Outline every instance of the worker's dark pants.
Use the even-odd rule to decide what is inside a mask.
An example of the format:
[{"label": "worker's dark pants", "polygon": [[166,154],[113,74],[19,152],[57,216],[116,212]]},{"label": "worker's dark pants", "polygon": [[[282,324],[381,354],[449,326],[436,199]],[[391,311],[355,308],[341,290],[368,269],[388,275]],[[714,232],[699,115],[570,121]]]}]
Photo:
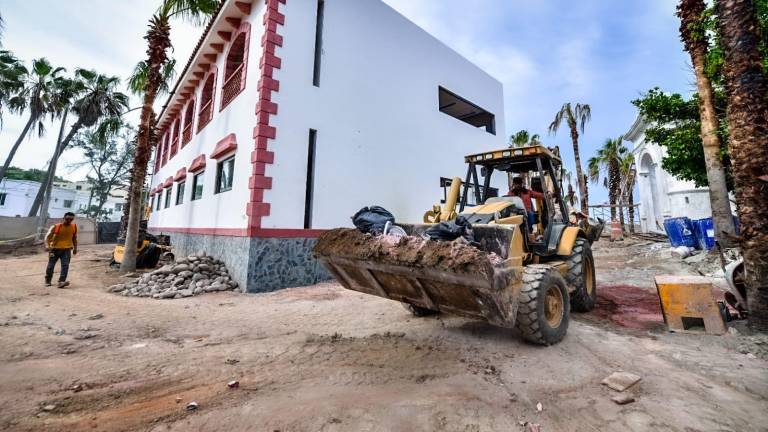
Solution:
[{"label": "worker's dark pants", "polygon": [[46,271],[46,275],[45,278],[46,282],[51,282],[55,266],[57,261],[61,259],[61,269],[60,271],[59,282],[63,282],[66,281],[71,257],[71,249],[52,249],[49,253],[49,259]]}]

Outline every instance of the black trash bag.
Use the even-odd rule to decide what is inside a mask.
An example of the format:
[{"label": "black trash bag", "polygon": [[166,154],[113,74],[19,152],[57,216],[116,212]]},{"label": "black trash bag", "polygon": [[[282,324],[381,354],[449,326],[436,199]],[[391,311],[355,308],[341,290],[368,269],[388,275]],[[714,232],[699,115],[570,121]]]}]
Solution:
[{"label": "black trash bag", "polygon": [[442,241],[452,241],[460,237],[462,237],[471,244],[475,243],[474,237],[472,231],[472,224],[463,216],[459,216],[454,220],[437,224],[429,228],[425,232],[425,236],[431,240]]},{"label": "black trash bag", "polygon": [[352,218],[353,223],[357,229],[364,233],[370,233],[377,236],[383,234],[386,223],[389,222],[394,224],[395,220],[394,216],[387,210],[379,206],[371,206],[360,209]]}]

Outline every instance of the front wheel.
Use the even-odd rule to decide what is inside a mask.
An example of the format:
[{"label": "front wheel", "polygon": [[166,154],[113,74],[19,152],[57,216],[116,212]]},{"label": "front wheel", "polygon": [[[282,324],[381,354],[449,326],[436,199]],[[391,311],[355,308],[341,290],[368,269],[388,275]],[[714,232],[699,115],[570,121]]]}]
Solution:
[{"label": "front wheel", "polygon": [[577,238],[574,244],[571,255],[565,258],[568,269],[567,273],[565,277],[567,283],[574,288],[573,292],[570,299],[572,310],[576,312],[588,312],[594,309],[596,304],[597,296],[594,261],[590,245],[586,239],[581,238]]},{"label": "front wheel", "polygon": [[516,326],[520,331],[524,339],[532,343],[543,345],[552,345],[562,340],[566,336],[569,320],[569,313],[570,305],[566,282],[557,270],[547,265],[530,265],[524,268],[523,277],[523,286],[519,296]]}]

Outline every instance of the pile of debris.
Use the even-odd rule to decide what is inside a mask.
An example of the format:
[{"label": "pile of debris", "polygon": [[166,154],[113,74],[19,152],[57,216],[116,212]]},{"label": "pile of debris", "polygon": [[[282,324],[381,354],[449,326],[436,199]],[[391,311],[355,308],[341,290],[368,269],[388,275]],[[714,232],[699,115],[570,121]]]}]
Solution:
[{"label": "pile of debris", "polygon": [[124,296],[145,297],[151,297],[155,299],[174,299],[192,296],[208,292],[234,290],[238,288],[238,283],[232,279],[224,263],[209,256],[204,252],[199,252],[184,258],[177,260],[175,264],[166,265],[149,273],[144,274],[131,282],[117,284],[108,288],[109,292],[119,293]]}]

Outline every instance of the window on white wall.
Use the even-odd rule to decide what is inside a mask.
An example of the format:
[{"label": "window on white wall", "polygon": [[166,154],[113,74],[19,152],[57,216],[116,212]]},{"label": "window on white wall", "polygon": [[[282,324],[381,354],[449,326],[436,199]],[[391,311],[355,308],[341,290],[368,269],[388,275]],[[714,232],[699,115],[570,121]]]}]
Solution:
[{"label": "window on white wall", "polygon": [[216,186],[215,194],[228,191],[232,189],[234,169],[234,156],[217,163]]},{"label": "window on white wall", "polygon": [[323,45],[322,40],[323,32],[324,10],[325,0],[318,0],[317,8],[315,42],[313,76],[313,84],[316,88],[320,86],[320,74],[322,59],[322,51]]},{"label": "window on white wall", "polygon": [[7,193],[0,193],[0,206],[4,206],[6,201]]},{"label": "window on white wall", "polygon": [[475,104],[439,86],[439,110],[444,113],[473,126],[479,128],[484,128],[488,133],[496,135],[495,122],[495,115],[487,111]]},{"label": "window on white wall", "polygon": [[185,189],[185,182],[182,182],[178,183],[177,188],[176,205],[180,205],[183,204],[184,195]]},{"label": "window on white wall", "polygon": [[63,203],[63,207],[69,209],[71,209],[73,205],[73,200],[64,200]]},{"label": "window on white wall", "polygon": [[162,191],[159,191],[157,195],[157,205],[156,210],[161,210],[162,206]]},{"label": "window on white wall", "polygon": [[192,193],[191,200],[197,200],[202,198],[203,193],[204,171],[202,171],[194,175],[193,179],[192,188]]},{"label": "window on white wall", "polygon": [[317,131],[311,128],[309,131],[307,171],[306,178],[305,203],[304,225],[304,229],[310,229],[312,226],[312,220],[313,200],[314,186],[316,149]]},{"label": "window on white wall", "polygon": [[171,196],[172,188],[170,187],[165,189],[165,208],[169,208],[171,204]]}]

